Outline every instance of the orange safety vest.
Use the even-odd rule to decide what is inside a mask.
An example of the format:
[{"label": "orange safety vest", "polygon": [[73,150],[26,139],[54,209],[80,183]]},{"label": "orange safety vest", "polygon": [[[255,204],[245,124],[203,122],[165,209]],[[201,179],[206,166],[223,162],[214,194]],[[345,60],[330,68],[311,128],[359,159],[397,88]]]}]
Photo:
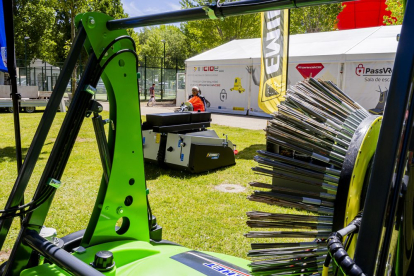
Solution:
[{"label": "orange safety vest", "polygon": [[205,111],[204,103],[203,102],[201,98],[197,96],[194,96],[190,98],[189,101],[193,106],[193,110],[196,111]]}]

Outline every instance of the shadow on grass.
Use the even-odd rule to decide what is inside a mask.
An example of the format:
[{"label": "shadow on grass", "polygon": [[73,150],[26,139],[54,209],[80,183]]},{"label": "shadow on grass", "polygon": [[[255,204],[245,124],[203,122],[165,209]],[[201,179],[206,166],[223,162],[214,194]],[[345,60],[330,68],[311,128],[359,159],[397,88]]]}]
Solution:
[{"label": "shadow on grass", "polygon": [[251,145],[248,147],[239,152],[236,156],[236,162],[237,160],[238,159],[253,160],[253,157],[258,154],[255,152],[258,150],[264,150],[266,149],[266,145],[264,144],[253,144],[255,145]]},{"label": "shadow on grass", "polygon": [[[5,148],[0,148],[0,163],[3,162],[9,161],[10,162],[16,162],[16,148],[14,147],[3,147]],[[29,148],[22,148],[22,155],[23,161],[26,156],[28,149]],[[45,158],[39,157],[38,160],[42,160]],[[43,152],[40,154],[44,154],[47,152]]]},{"label": "shadow on grass", "polygon": [[228,168],[232,167],[233,166],[228,166],[209,171],[204,172],[200,173],[191,173],[187,171],[178,169],[173,169],[166,166],[161,166],[157,164],[153,163],[149,163],[145,162],[145,174],[146,180],[154,180],[161,176],[166,175],[167,175],[174,178],[180,178],[189,179],[213,173],[222,171],[227,169]]}]

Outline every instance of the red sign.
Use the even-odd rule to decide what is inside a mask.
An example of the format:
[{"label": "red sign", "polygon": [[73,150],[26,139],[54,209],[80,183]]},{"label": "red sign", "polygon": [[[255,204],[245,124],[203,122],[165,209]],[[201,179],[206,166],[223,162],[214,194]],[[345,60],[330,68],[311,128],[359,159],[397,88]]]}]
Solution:
[{"label": "red sign", "polygon": [[298,64],[296,67],[296,68],[299,72],[305,79],[311,77],[316,77],[317,74],[324,69],[324,67],[322,63],[312,63],[308,64]]}]

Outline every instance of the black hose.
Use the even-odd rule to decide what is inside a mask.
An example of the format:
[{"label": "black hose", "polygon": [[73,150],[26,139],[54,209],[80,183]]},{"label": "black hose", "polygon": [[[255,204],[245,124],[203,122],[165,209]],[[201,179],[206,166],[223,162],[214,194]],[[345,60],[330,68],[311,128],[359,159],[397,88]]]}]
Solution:
[{"label": "black hose", "polygon": [[[336,232],[331,233],[328,239],[328,249],[329,255],[335,262],[338,267],[342,270],[345,275],[356,276],[365,276],[361,268],[356,264],[352,258],[350,258],[346,250],[349,246],[352,240],[353,234],[359,230],[361,223],[361,218],[360,214],[346,227]],[[343,237],[350,234],[352,235],[345,241],[346,248],[342,243]],[[335,274],[337,274],[338,268]]]}]

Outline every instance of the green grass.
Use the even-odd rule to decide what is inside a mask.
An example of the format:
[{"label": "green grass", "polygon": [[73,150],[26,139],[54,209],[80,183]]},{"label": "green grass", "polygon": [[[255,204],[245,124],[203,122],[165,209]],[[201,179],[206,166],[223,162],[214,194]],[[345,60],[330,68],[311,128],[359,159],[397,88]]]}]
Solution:
[{"label": "green grass", "polygon": [[[274,212],[284,210],[283,208],[251,202],[245,198],[253,191],[247,184],[254,180],[269,182],[270,179],[253,174],[250,168],[256,164],[252,159],[257,149],[265,149],[265,140],[263,131],[257,131],[215,125],[211,126],[218,134],[225,133],[233,143],[237,144],[239,153],[236,157],[236,165],[200,175],[194,175],[175,170],[163,170],[154,165],[146,164],[146,172],[147,184],[150,190],[150,201],[153,212],[163,229],[163,238],[197,250],[208,250],[245,258],[251,241],[242,236],[250,230],[246,225],[246,212],[253,210],[270,211]],[[91,120],[87,118],[83,125],[62,179],[63,186],[58,191],[46,221],[46,226],[56,228],[60,237],[86,227],[97,193],[101,177],[102,171]],[[15,161],[13,119],[12,114],[0,113],[0,206],[4,206],[15,180],[17,174]],[[55,140],[64,117],[63,113],[58,113],[41,154],[25,195],[26,201],[31,199]],[[26,153],[43,113],[39,112],[32,114],[21,114],[22,138],[23,153]],[[214,187],[220,184],[238,184],[247,188],[243,193],[226,193],[217,191]],[[3,250],[10,249],[18,232],[18,220],[15,219],[11,232]],[[103,111],[103,117],[107,119],[108,113]],[[287,212],[294,213],[293,209]]]}]

